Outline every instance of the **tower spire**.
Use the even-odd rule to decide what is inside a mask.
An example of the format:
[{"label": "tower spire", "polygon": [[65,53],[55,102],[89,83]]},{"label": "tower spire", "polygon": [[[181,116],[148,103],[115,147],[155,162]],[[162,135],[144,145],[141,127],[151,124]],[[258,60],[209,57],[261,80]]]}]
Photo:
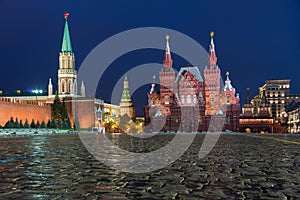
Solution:
[{"label": "tower spire", "polygon": [[61,52],[72,52],[72,48],[70,36],[68,25],[68,21],[69,13],[67,12],[65,13],[64,14],[65,22],[64,31],[62,45]]},{"label": "tower spire", "polygon": [[120,103],[120,115],[122,116],[126,114],[131,118],[135,117],[135,111],[131,98],[129,89],[128,78],[126,73],[124,80],[123,90]]},{"label": "tower spire", "polygon": [[130,93],[129,89],[128,78],[126,73],[123,84],[123,90],[121,100],[130,101],[131,101]]},{"label": "tower spire", "polygon": [[58,94],[61,95],[76,95],[77,93],[77,73],[75,69],[75,57],[72,48],[69,30],[68,25],[68,20],[69,14],[67,11],[65,14],[64,12],[65,23],[62,41],[61,51],[59,54],[59,60],[58,81]]},{"label": "tower spire", "polygon": [[172,64],[173,62],[171,56],[169,42],[170,36],[168,35],[166,35],[166,47],[164,59],[163,63],[164,67],[168,67],[172,68]]},{"label": "tower spire", "polygon": [[214,32],[212,32],[214,31],[210,32],[211,41],[209,47],[209,55],[208,66],[211,68],[216,68],[217,66],[217,59],[216,55],[215,46],[213,38],[214,36]]},{"label": "tower spire", "polygon": [[246,88],[246,104],[250,104],[250,88]]},{"label": "tower spire", "polygon": [[228,89],[232,90],[233,88],[231,84],[231,80],[229,78],[229,73],[227,70],[226,75],[226,77],[224,89]]},{"label": "tower spire", "polygon": [[48,89],[48,96],[54,95],[53,94],[53,88],[51,78],[49,78]]}]

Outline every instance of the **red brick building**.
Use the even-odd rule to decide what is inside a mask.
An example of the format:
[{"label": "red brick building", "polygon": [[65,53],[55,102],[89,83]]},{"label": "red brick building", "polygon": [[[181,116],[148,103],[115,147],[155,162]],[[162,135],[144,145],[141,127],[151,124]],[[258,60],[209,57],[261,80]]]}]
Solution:
[{"label": "red brick building", "polygon": [[[148,93],[148,104],[144,109],[146,130],[155,132],[162,131],[181,131],[194,132],[212,130],[216,129],[221,130],[226,130],[237,131],[239,126],[239,115],[240,111],[239,98],[236,94],[235,89],[231,84],[228,71],[224,87],[221,87],[221,71],[217,64],[217,59],[213,37],[214,35],[212,31],[209,52],[208,64],[204,71],[204,79],[197,67],[182,67],[177,74],[173,69],[173,63],[170,50],[169,41],[169,36],[166,36],[166,49],[163,63],[163,67],[159,75],[160,90],[154,80]],[[210,127],[210,121],[214,125]]]}]

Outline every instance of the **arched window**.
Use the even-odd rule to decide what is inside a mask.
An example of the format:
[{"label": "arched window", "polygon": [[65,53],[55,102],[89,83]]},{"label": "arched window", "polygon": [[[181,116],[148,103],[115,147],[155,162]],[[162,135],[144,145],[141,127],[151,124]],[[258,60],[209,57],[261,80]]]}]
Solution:
[{"label": "arched window", "polygon": [[169,96],[167,94],[165,97],[165,104],[169,104]]},{"label": "arched window", "polygon": [[196,104],[197,102],[197,98],[195,94],[193,96],[193,103]]},{"label": "arched window", "polygon": [[226,101],[228,105],[230,102],[230,97],[229,98],[228,96]]},{"label": "arched window", "polygon": [[191,104],[191,95],[187,95],[187,104]]},{"label": "arched window", "polygon": [[71,80],[69,80],[68,83],[69,89],[69,93],[73,93],[73,85]]},{"label": "arched window", "polygon": [[185,102],[185,96],[183,94],[181,97],[181,103],[184,104]]},{"label": "arched window", "polygon": [[61,92],[64,93],[65,93],[66,89],[66,87],[65,89],[66,85],[65,80],[61,80]]}]

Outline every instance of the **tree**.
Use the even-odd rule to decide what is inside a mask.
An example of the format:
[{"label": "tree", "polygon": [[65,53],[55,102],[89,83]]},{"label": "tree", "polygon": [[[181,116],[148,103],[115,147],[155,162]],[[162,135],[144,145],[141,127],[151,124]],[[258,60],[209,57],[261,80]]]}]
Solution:
[{"label": "tree", "polygon": [[51,128],[57,128],[57,123],[56,125],[55,119],[52,119],[51,124]]},{"label": "tree", "polygon": [[19,122],[20,126],[20,128],[24,128],[24,126],[22,120],[20,120],[20,124]]},{"label": "tree", "polygon": [[24,125],[24,128],[30,128],[27,118]]},{"label": "tree", "polygon": [[44,128],[48,128],[46,126],[46,124],[43,120],[40,127],[44,129]]},{"label": "tree", "polygon": [[30,125],[31,128],[35,128],[36,126],[33,118],[32,121]]},{"label": "tree", "polygon": [[62,128],[66,129],[69,128],[66,120],[64,120],[63,123]]},{"label": "tree", "polygon": [[39,119],[36,124],[36,128],[40,128],[41,124],[40,125]]},{"label": "tree", "polygon": [[62,119],[66,119],[69,118],[65,103],[64,99],[61,105],[61,115]]},{"label": "tree", "polygon": [[59,98],[57,93],[56,92],[55,97],[52,105],[53,113],[53,118],[54,118],[56,123],[61,121],[61,102]]},{"label": "tree", "polygon": [[10,119],[10,121],[14,126],[14,121],[12,116]]},{"label": "tree", "polygon": [[67,123],[67,127],[70,128],[71,128],[71,122],[69,116],[67,120],[66,119]]},{"label": "tree", "polygon": [[57,127],[60,128],[71,128],[71,124],[70,120],[64,100],[61,102],[57,94],[56,92],[56,94],[53,103],[52,107],[53,111],[53,118],[55,121]]},{"label": "tree", "polygon": [[18,119],[17,117],[14,123],[14,128],[20,128],[20,125],[18,121]]},{"label": "tree", "polygon": [[5,127],[6,128],[14,128],[14,124],[10,121],[12,120],[10,120],[6,122]]},{"label": "tree", "polygon": [[48,119],[47,126],[47,128],[51,128],[51,123],[50,119]]}]

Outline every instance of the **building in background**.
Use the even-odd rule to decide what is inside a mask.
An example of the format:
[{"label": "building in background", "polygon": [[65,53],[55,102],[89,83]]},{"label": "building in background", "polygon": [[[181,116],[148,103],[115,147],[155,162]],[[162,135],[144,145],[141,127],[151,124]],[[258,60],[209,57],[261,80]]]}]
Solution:
[{"label": "building in background", "polygon": [[280,122],[283,114],[285,110],[286,100],[288,95],[289,97],[290,93],[290,80],[284,80],[266,80],[264,85],[261,87],[259,87],[259,98],[262,99],[265,95],[266,101],[270,104],[271,108],[271,114],[272,118]]},{"label": "building in background", "polygon": [[[263,86],[259,87],[258,92],[250,102],[247,100],[242,109],[242,113],[240,123],[241,125],[240,130],[243,131],[246,129],[252,132],[269,132],[272,130],[277,133],[283,133],[288,131],[288,128],[291,129],[291,124],[295,124],[294,121],[295,121],[294,117],[296,116],[294,113],[295,108],[291,106],[291,102],[300,102],[300,94],[290,94],[290,79],[283,79],[281,80],[266,80]],[[262,117],[261,112],[263,108],[267,113],[266,105],[269,111],[270,117],[274,120],[273,124],[273,128],[271,130],[271,121],[268,120],[264,123],[259,121]],[[268,114],[264,114],[265,118]],[[252,119],[249,121],[245,120],[247,119]],[[247,91],[247,97],[249,92]],[[251,115],[249,113],[251,109]],[[289,116],[290,113],[293,116]],[[253,125],[254,122],[257,125]],[[247,99],[251,98],[249,96]],[[250,127],[250,122],[252,124]]]},{"label": "building in background", "polygon": [[297,102],[294,98],[286,107],[287,126],[287,129],[289,133],[300,133],[300,102]]},{"label": "building in background", "polygon": [[268,103],[264,92],[263,91],[262,96],[260,99],[258,95],[250,102],[250,88],[247,88],[246,98],[246,102],[243,106],[242,109],[242,113],[239,120],[239,125],[240,123],[239,130],[242,132],[246,132],[251,133],[249,132],[262,133],[272,133],[278,130],[278,122],[276,127],[276,121],[271,117],[271,108],[269,103]]},{"label": "building in background", "polygon": [[[217,64],[217,60],[215,46],[213,38],[215,33],[211,32],[211,40],[209,50],[208,64],[205,68],[204,73],[204,79],[197,67],[181,67],[177,75],[173,69],[173,63],[170,51],[169,40],[169,36],[166,36],[166,49],[163,63],[163,67],[159,74],[160,88],[159,90],[154,80],[148,93],[148,105],[144,108],[145,120],[146,130],[155,132],[160,131],[185,131],[190,132],[207,131],[211,122],[216,124],[218,130],[226,130],[237,131],[239,126],[239,114],[240,112],[239,97],[231,83],[228,72],[223,89],[220,85],[221,75],[221,71]],[[220,121],[221,117],[226,118],[224,127]]]}]

